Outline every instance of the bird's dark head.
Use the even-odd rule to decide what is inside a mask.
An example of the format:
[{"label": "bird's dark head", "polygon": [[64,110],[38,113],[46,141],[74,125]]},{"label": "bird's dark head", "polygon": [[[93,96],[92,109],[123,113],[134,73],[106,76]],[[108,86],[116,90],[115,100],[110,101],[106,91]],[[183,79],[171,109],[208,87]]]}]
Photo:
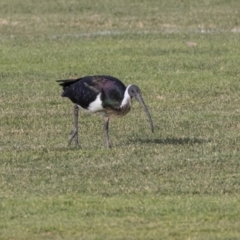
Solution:
[{"label": "bird's dark head", "polygon": [[147,108],[141,95],[141,92],[138,86],[134,85],[130,85],[128,88],[128,93],[131,98],[134,97],[142,106],[144,110],[148,117],[151,127],[152,132],[154,132],[153,123],[149,112]]},{"label": "bird's dark head", "polygon": [[133,97],[137,98],[135,97],[140,94],[141,96],[141,92],[138,86],[134,85],[130,85],[128,89],[128,93],[132,99],[132,97]]}]

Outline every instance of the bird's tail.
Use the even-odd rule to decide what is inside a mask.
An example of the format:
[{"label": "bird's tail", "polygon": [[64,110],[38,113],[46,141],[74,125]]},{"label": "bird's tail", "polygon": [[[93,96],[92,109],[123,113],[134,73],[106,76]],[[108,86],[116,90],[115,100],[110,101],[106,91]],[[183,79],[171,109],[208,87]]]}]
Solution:
[{"label": "bird's tail", "polygon": [[80,80],[82,78],[77,78],[79,79],[73,79],[61,80],[57,80],[55,81],[60,83],[58,84],[63,87],[63,90],[67,89],[66,88]]}]

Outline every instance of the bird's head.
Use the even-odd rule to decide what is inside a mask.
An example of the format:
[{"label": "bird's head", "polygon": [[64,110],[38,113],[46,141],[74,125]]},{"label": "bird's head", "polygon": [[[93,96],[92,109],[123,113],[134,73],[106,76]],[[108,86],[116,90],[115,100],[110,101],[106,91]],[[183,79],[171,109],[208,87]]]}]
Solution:
[{"label": "bird's head", "polygon": [[152,133],[153,131],[154,133],[154,129],[152,120],[149,112],[147,108],[141,95],[141,92],[138,86],[134,85],[130,85],[128,88],[128,94],[129,94],[131,98],[135,98],[142,106],[144,110],[148,117],[150,124]]}]

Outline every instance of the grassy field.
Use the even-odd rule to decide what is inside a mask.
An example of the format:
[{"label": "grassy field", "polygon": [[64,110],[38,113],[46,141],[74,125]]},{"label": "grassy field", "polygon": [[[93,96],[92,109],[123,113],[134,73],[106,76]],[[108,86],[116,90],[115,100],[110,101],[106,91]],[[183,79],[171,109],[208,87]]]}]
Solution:
[{"label": "grassy field", "polygon": [[[240,239],[240,57],[240,2],[235,0],[179,0],[162,1],[152,0],[127,1],[123,0],[71,0],[39,1],[1,0],[0,5],[0,214],[0,239],[196,239]],[[138,103],[133,102],[133,109],[126,117],[110,119],[110,136],[112,150],[104,149],[103,120],[101,116],[80,113],[80,138],[81,148],[66,145],[73,126],[72,104],[69,100],[61,98],[61,89],[54,80],[94,74],[108,74],[119,78],[126,84],[134,83],[140,87],[153,119],[156,132],[152,134],[145,115]]]}]

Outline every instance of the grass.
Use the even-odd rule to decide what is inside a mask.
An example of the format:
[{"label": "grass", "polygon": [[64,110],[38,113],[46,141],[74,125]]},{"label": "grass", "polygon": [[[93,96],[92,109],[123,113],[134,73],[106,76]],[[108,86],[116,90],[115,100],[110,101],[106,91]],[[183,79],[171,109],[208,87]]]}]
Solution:
[{"label": "grass", "polygon": [[[0,80],[1,84],[0,95],[0,239],[240,239],[240,180],[239,169],[240,137],[239,26],[239,3],[235,1],[144,1],[83,1],[31,1],[3,0],[0,4]],[[153,119],[156,132],[152,134],[144,113],[136,101],[127,117],[110,119],[110,139],[113,147],[110,151],[105,149],[103,135],[103,120],[101,116],[81,114],[79,119],[81,148],[67,147],[67,142],[72,126],[72,104],[66,99],[61,99],[61,89],[54,80],[92,74],[110,74],[121,79],[127,84],[134,83],[140,87]]]}]

